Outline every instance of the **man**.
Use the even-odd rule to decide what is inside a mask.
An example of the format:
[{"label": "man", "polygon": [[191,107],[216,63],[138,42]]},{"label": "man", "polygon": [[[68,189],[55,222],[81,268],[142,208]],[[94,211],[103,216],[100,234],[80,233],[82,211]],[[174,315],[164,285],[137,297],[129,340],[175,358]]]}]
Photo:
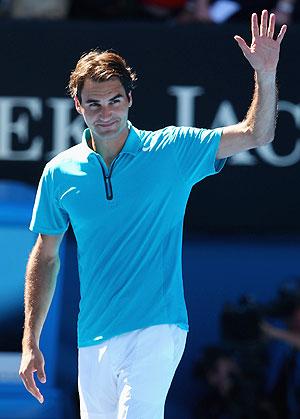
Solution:
[{"label": "man", "polygon": [[206,176],[217,173],[222,167],[227,156],[271,142],[274,136],[276,113],[276,74],[280,45],[286,31],[285,24],[274,41],[275,16],[263,10],[259,26],[257,14],[252,15],[252,43],[250,48],[240,36],[234,37],[255,71],[255,91],[252,103],[245,119],[239,124],[215,130],[169,127],[153,132],[138,130],[128,122],[128,112],[132,102],[132,91],[135,75],[118,54],[93,51],[81,58],[71,76],[69,86],[77,110],[83,117],[88,128],[84,131],[82,143],[63,152],[47,164],[39,185],[30,228],[39,235],[27,265],[25,293],[25,321],[20,375],[28,391],[42,403],[43,397],[34,380],[35,371],[41,383],[46,381],[43,356],[39,348],[39,340],[43,324],[53,295],[59,264],[58,250],[65,231],[71,222],[77,241],[81,292],[80,311],[78,324],[79,368],[79,389],[82,418],[96,419],[163,419],[165,398],[184,349],[188,325],[183,290],[181,267],[182,227],[186,203],[192,186]]},{"label": "man", "polygon": [[300,417],[300,333],[300,284],[298,280],[285,282],[278,290],[277,297],[271,305],[273,309],[271,317],[261,323],[264,339],[266,337],[268,360],[265,370],[265,389],[266,393],[276,409],[277,414],[279,418],[296,418]]}]

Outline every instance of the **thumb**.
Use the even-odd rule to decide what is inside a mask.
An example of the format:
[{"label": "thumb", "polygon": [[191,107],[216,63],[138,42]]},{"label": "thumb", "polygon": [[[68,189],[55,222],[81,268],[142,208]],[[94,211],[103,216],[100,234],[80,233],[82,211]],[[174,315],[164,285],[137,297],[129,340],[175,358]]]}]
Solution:
[{"label": "thumb", "polygon": [[46,383],[46,375],[44,370],[44,366],[41,366],[37,372],[37,376],[40,382],[42,383]]},{"label": "thumb", "polygon": [[243,52],[246,56],[249,54],[249,50],[250,50],[246,43],[246,41],[244,39],[237,35],[235,35],[234,38]]}]

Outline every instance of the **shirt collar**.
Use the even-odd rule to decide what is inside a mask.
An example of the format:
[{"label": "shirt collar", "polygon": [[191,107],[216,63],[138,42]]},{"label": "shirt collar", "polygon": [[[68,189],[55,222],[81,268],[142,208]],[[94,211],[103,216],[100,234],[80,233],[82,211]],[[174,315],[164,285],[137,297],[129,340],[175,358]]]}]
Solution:
[{"label": "shirt collar", "polygon": [[[138,130],[132,125],[130,121],[127,121],[129,132],[124,145],[119,154],[130,154],[135,155],[140,151],[142,147],[142,143],[139,134]],[[91,138],[90,128],[86,128],[83,133],[82,138],[82,143],[85,148],[87,148],[90,153],[96,153],[89,147],[88,142]]]}]

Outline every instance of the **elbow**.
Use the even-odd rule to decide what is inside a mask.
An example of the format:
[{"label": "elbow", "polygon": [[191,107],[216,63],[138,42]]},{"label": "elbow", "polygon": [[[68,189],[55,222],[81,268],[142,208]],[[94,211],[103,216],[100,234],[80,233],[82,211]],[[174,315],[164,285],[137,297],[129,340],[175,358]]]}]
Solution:
[{"label": "elbow", "polygon": [[58,254],[54,255],[45,254],[47,255],[41,255],[41,260],[43,263],[45,267],[46,265],[48,269],[52,271],[58,271],[60,267],[60,259]]},{"label": "elbow", "polygon": [[58,255],[50,257],[49,257],[45,259],[45,263],[50,267],[57,268],[60,266],[60,259]]},{"label": "elbow", "polygon": [[258,132],[252,131],[251,134],[252,140],[254,147],[258,147],[266,145],[272,142],[274,139],[275,134],[273,130],[273,132],[267,131],[269,132]]},{"label": "elbow", "polygon": [[56,266],[60,264],[59,253],[59,247],[60,241],[58,242],[57,238],[53,238],[52,236],[47,236],[39,235],[35,245],[33,249],[33,255],[41,260],[45,265],[50,266]]},{"label": "elbow", "polygon": [[55,268],[59,267],[60,263],[59,253],[57,252],[51,251],[45,246],[41,245],[41,243],[37,242],[33,249],[31,253],[30,258],[36,261],[41,263],[51,269],[55,269]]},{"label": "elbow", "polygon": [[266,135],[268,136],[263,136],[258,139],[260,140],[257,140],[258,146],[262,146],[272,143],[274,139],[274,135]]},{"label": "elbow", "polygon": [[60,260],[59,255],[54,255],[42,254],[38,254],[40,255],[36,255],[36,257],[41,264],[51,270],[55,270],[59,269],[60,265]]},{"label": "elbow", "polygon": [[60,260],[59,256],[55,256],[53,257],[49,257],[41,258],[40,262],[46,272],[51,272],[52,274],[56,274],[59,272],[60,268]]},{"label": "elbow", "polygon": [[274,140],[275,134],[275,127],[273,126],[267,126],[267,127],[263,124],[251,124],[246,122],[248,121],[244,121],[243,129],[244,131],[243,132],[245,135],[249,140],[248,140],[252,145],[254,148],[266,145],[270,143]]}]

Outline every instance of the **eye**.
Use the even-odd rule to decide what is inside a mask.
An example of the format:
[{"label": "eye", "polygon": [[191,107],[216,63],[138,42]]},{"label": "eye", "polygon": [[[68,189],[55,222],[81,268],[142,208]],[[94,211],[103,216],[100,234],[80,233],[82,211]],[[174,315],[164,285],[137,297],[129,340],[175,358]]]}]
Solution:
[{"label": "eye", "polygon": [[110,102],[113,104],[115,104],[120,103],[120,99],[118,98],[115,99]]},{"label": "eye", "polygon": [[97,103],[90,103],[89,108],[92,109],[97,109],[99,106],[99,104]]}]

